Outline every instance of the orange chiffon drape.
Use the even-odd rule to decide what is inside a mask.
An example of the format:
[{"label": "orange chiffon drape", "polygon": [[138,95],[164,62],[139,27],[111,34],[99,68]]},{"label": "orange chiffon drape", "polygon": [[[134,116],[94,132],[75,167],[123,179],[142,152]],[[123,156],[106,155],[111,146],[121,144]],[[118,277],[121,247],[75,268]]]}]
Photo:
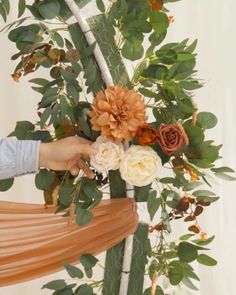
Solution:
[{"label": "orange chiffon drape", "polygon": [[92,210],[94,217],[90,223],[82,227],[75,224],[68,224],[68,217],[63,217],[62,214],[54,214],[55,208],[46,208],[42,205],[6,202],[0,202],[0,286],[4,286],[17,283],[46,275],[62,269],[62,262],[74,263],[78,262],[81,255],[87,253],[96,254],[110,248],[129,235],[134,232],[138,224],[138,219],[134,200],[125,198],[124,199],[106,200],[101,202],[97,207]]}]

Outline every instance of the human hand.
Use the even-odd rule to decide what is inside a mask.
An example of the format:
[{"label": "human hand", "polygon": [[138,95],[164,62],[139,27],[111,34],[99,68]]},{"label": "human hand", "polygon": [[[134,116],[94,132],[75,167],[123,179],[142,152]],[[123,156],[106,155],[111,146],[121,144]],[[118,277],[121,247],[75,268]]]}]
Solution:
[{"label": "human hand", "polygon": [[71,136],[54,142],[48,143],[40,143],[39,160],[39,168],[43,167],[46,168],[58,171],[65,170],[69,170],[71,174],[75,176],[78,175],[80,169],[82,169],[89,178],[93,178],[94,174],[84,160],[88,158],[92,155],[96,154],[96,150],[90,146],[92,142],[83,138],[75,136]]}]

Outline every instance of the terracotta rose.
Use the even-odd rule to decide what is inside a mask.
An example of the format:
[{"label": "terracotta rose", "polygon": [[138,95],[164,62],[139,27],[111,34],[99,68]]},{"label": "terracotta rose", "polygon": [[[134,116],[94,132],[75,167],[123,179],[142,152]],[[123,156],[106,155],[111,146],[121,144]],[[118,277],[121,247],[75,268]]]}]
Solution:
[{"label": "terracotta rose", "polygon": [[172,155],[184,145],[186,146],[190,143],[184,129],[181,124],[177,123],[178,124],[172,124],[164,125],[166,124],[161,124],[158,130],[158,134],[157,141],[161,148],[164,153],[170,156]]}]

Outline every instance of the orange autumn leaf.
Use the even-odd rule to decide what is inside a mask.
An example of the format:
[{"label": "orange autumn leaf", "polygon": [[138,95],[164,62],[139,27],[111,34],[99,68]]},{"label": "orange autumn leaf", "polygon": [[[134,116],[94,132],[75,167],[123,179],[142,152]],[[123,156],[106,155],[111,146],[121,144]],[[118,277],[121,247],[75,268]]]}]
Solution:
[{"label": "orange autumn leaf", "polygon": [[200,230],[198,226],[197,225],[193,225],[189,227],[188,226],[188,230],[197,234],[198,232],[199,234]]}]

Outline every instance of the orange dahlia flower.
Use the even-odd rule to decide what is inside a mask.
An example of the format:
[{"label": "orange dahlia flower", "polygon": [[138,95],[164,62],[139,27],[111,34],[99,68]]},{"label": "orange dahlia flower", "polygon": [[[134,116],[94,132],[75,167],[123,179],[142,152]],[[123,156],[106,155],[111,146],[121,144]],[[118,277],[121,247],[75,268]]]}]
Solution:
[{"label": "orange dahlia flower", "polygon": [[148,145],[154,143],[156,141],[158,134],[156,130],[149,125],[147,124],[143,124],[145,125],[139,126],[137,132],[136,131],[136,136],[138,143],[138,144],[143,145]]},{"label": "orange dahlia flower", "polygon": [[110,86],[104,91],[99,91],[93,101],[92,106],[92,110],[90,113],[92,128],[93,130],[100,131],[102,135],[109,139],[114,140],[119,142],[123,140],[129,140],[134,137],[138,127],[146,122],[145,107],[144,101],[140,95],[135,91],[129,89],[125,87],[115,86]]}]

